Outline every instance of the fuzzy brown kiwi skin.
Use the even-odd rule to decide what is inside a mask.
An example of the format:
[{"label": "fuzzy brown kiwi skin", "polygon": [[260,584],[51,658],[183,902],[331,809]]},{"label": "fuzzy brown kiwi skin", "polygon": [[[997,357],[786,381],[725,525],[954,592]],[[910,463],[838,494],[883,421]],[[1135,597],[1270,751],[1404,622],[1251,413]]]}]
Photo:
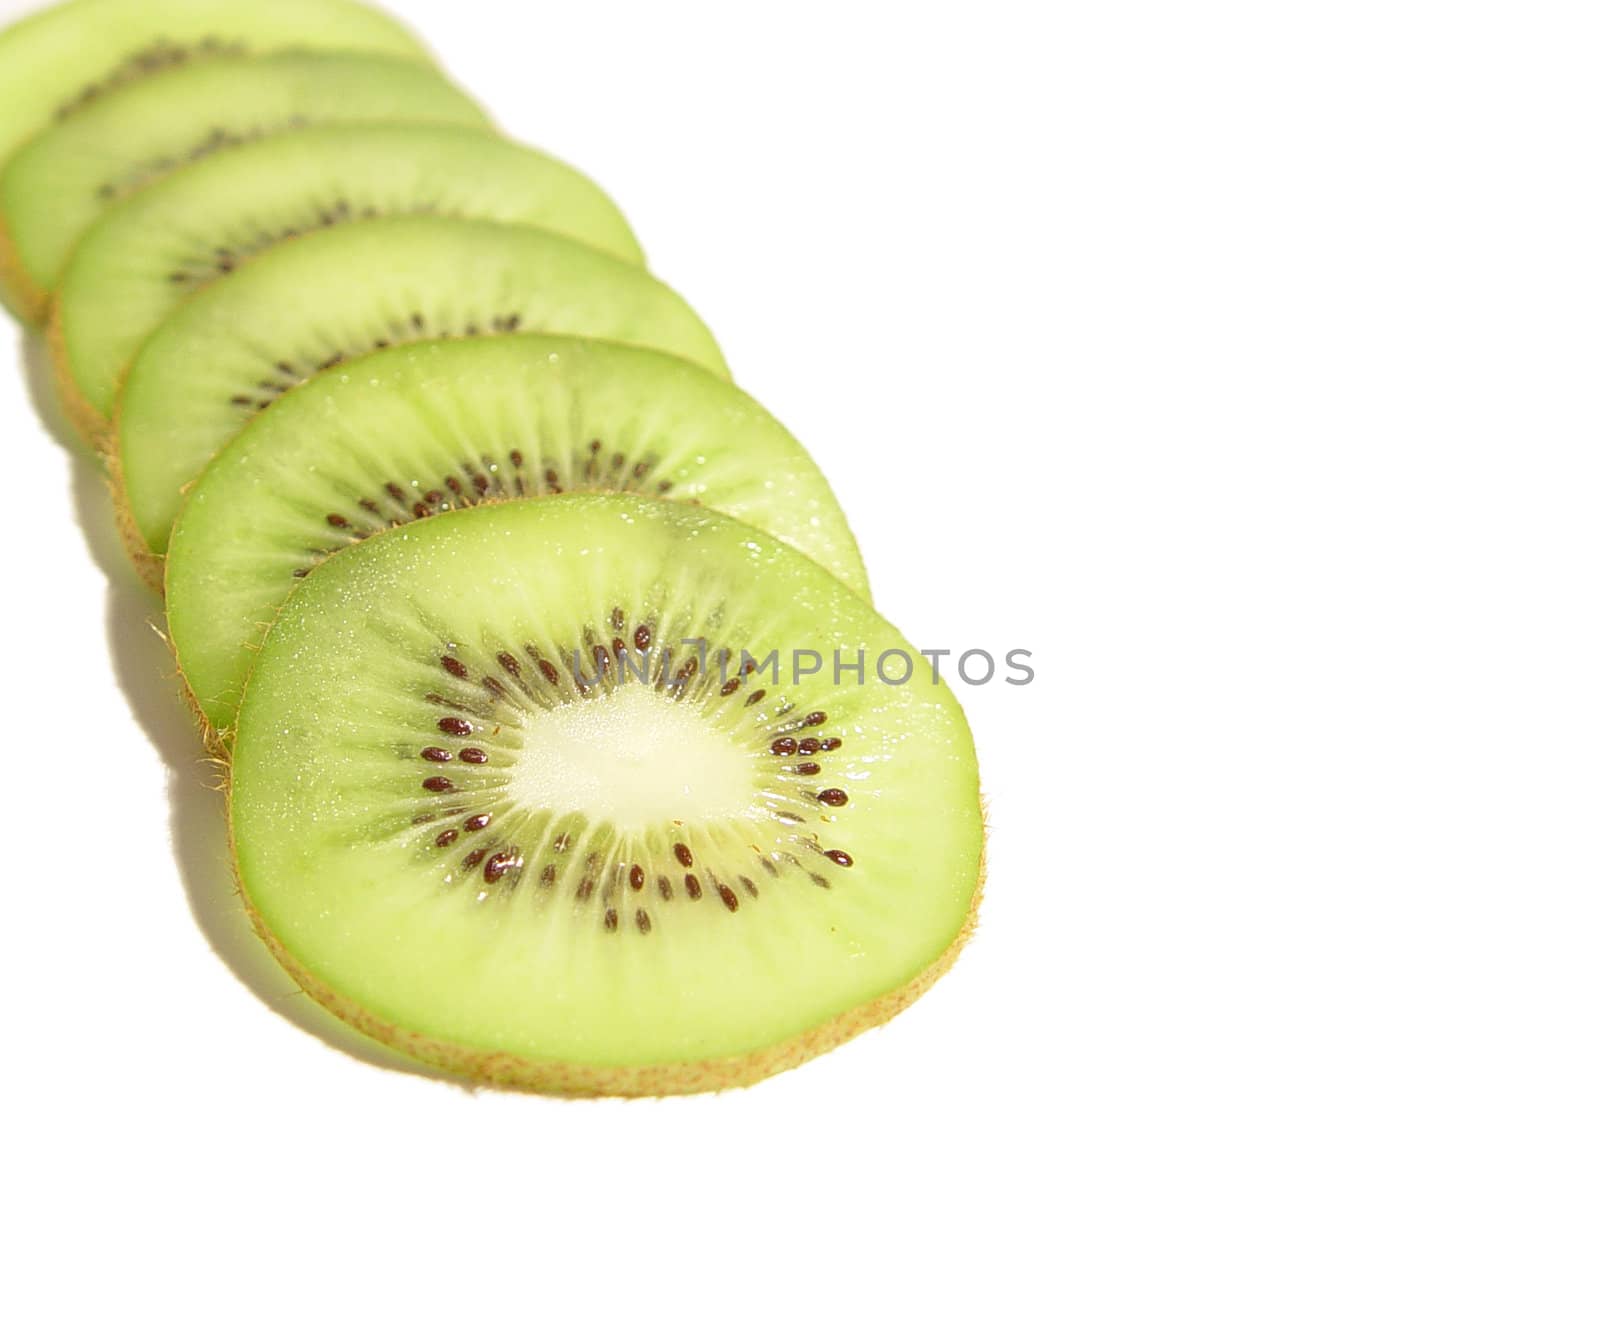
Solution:
[{"label": "fuzzy brown kiwi skin", "polygon": [[221,729],[213,725],[206,715],[185,673],[170,632],[161,632],[172,656],[176,677],[179,683],[180,696],[196,725],[207,756],[226,771],[231,757],[232,731]]},{"label": "fuzzy brown kiwi skin", "polygon": [[112,421],[100,413],[85,397],[71,369],[59,299],[51,296],[44,314],[44,330],[54,382],[66,417],[85,446],[100,455],[108,455],[114,450],[115,432]]},{"label": "fuzzy brown kiwi skin", "polygon": [[19,319],[27,326],[37,328],[45,321],[50,301],[50,293],[38,286],[24,267],[3,215],[0,215],[0,281]]},{"label": "fuzzy brown kiwi skin", "polygon": [[158,596],[165,598],[165,558],[151,551],[137,524],[128,501],[122,472],[120,451],[114,448],[105,453],[104,460],[113,503],[114,521],[124,550],[145,586]]},{"label": "fuzzy brown kiwi skin", "polygon": [[231,769],[227,786],[229,846],[237,891],[253,929],[277,962],[312,1000],[364,1035],[408,1057],[462,1079],[465,1083],[510,1091],[566,1097],[657,1097],[715,1092],[749,1086],[800,1065],[893,1018],[919,998],[952,967],[975,930],[986,882],[987,848],[987,805],[983,812],[984,843],[980,855],[977,883],[960,931],[940,956],[906,983],[801,1034],[746,1055],[676,1063],[607,1067],[552,1062],[505,1052],[475,1049],[430,1038],[383,1020],[323,982],[295,958],[268,927],[251,900],[239,867],[233,830]]}]

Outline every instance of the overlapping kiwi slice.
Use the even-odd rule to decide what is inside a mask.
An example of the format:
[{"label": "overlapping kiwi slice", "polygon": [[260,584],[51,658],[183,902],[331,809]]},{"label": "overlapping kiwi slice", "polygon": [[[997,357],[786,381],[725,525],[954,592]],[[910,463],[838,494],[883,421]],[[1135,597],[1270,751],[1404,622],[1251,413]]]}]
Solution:
[{"label": "overlapping kiwi slice", "polygon": [[269,3],[241,3],[237,0],[74,0],[36,13],[0,32],[0,162],[35,133],[93,104],[112,91],[155,74],[210,60],[283,49],[336,49],[423,59],[422,46],[393,17],[350,0],[273,0]]},{"label": "overlapping kiwi slice", "polygon": [[680,297],[638,267],[537,228],[437,217],[400,217],[336,227],[281,245],[181,305],[146,343],[129,370],[117,419],[117,461],[131,534],[157,555],[163,552],[184,491],[225,443],[258,413],[320,371],[353,376],[361,370],[350,361],[377,348],[423,339],[473,338],[526,331],[572,334],[663,349],[726,375],[726,366],[711,334]]},{"label": "overlapping kiwi slice", "polygon": [[[239,877],[255,922],[275,954],[311,994],[363,1031],[430,1063],[499,1085],[569,1093],[671,1093],[740,1085],[794,1064],[897,1012],[947,967],[970,926],[980,888],[983,830],[972,741],[957,703],[897,631],[817,564],[771,536],[717,512],[633,495],[577,494],[456,511],[389,530],[326,560],[292,594],[264,643],[243,700],[233,758],[231,817]],[[796,649],[828,659],[818,672],[790,665]],[[865,660],[861,680],[834,671],[838,659]],[[874,660],[889,657],[900,684],[885,682]]]},{"label": "overlapping kiwi slice", "polygon": [[455,509],[582,490],[622,491],[699,504],[736,516],[806,553],[859,594],[867,591],[866,575],[854,540],[821,472],[785,429],[748,396],[709,372],[676,357],[634,347],[542,335],[393,347],[352,364],[349,375],[323,374],[261,415],[223,449],[191,491],[172,536],[165,572],[170,638],[195,702],[214,731],[229,732],[259,641],[291,590],[327,556],[390,528]]},{"label": "overlapping kiwi slice", "polygon": [[227,758],[236,866],[249,913],[270,949],[306,990],[352,1025],[410,1055],[479,1082],[570,1094],[666,1094],[743,1085],[803,1060],[898,1012],[947,969],[972,927],[982,885],[984,833],[972,739],[955,699],[925,659],[870,606],[860,554],[825,478],[782,426],[735,386],[713,336],[680,297],[647,273],[630,227],[597,186],[555,160],[504,142],[397,23],[351,0],[71,0],[0,33],[0,296],[37,321],[47,309],[55,370],[73,421],[107,455],[126,542],[147,579],[166,590],[170,639],[216,752]]},{"label": "overlapping kiwi slice", "polygon": [[643,260],[637,242],[617,206],[583,174],[541,153],[463,126],[387,125],[323,125],[273,137],[212,157],[164,178],[108,212],[83,237],[60,283],[53,309],[51,334],[63,396],[87,436],[106,430],[119,386],[134,353],[168,314],[191,293],[227,276],[252,256],[282,241],[355,220],[411,214],[469,217],[533,225],[575,238],[629,262]]},{"label": "overlapping kiwi slice", "polygon": [[437,122],[486,126],[483,112],[433,68],[421,62],[367,54],[292,52],[237,60],[200,62],[111,91],[40,135],[12,156],[0,176],[0,277],[11,301],[28,319],[38,321],[77,241],[96,218],[120,199],[173,170],[240,143],[314,123],[388,121]]}]

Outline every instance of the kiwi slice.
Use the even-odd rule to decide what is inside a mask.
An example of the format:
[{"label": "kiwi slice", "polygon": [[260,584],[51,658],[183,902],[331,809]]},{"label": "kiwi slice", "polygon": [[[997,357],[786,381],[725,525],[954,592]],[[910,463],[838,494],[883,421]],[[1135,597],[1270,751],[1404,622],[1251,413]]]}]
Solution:
[{"label": "kiwi slice", "polygon": [[276,0],[263,4],[241,4],[236,0],[75,0],[26,17],[0,32],[0,163],[38,131],[98,101],[110,91],[153,75],[207,60],[284,49],[335,49],[424,58],[422,47],[394,18],[350,0]]},{"label": "kiwi slice", "polygon": [[[458,511],[391,530],[326,560],[291,596],[265,641],[242,704],[232,766],[231,825],[242,892],[261,935],[305,990],[362,1031],[427,1062],[494,1085],[567,1093],[662,1094],[742,1085],[801,1062],[899,1011],[947,968],[975,919],[984,835],[972,738],[955,698],[893,627],[818,565],[769,535],[704,508],[628,495],[572,494]],[[828,658],[819,674],[798,675],[788,656],[800,648]],[[833,673],[835,654],[851,663],[864,654],[864,683]],[[753,668],[777,651],[780,675]]]},{"label": "kiwi slice", "polygon": [[628,491],[703,504],[762,528],[811,556],[859,594],[867,594],[866,575],[854,540],[822,474],[797,442],[773,417],[737,388],[680,358],[634,347],[541,335],[393,347],[353,364],[350,376],[323,375],[261,415],[223,449],[194,486],[173,531],[166,568],[170,636],[195,702],[213,731],[228,732],[258,642],[293,587],[327,556],[393,526],[463,507],[583,489]]},{"label": "kiwi slice", "polygon": [[710,333],[680,297],[638,267],[539,229],[488,222],[423,216],[379,219],[325,230],[274,248],[180,306],[148,340],[131,365],[120,401],[115,449],[126,507],[137,535],[157,555],[163,552],[184,491],[222,446],[258,412],[322,370],[352,375],[361,369],[347,360],[400,342],[537,330],[633,343],[674,352],[726,375],[725,365]]},{"label": "kiwi slice", "polygon": [[643,259],[627,223],[611,200],[581,173],[540,153],[463,126],[385,125],[327,125],[276,136],[218,155],[161,179],[103,216],[84,236],[58,286],[51,331],[64,395],[86,433],[104,432],[129,360],[147,337],[186,295],[228,274],[248,257],[282,240],[359,218],[418,213],[479,218],[534,225],[574,237],[632,263]]},{"label": "kiwi slice", "polygon": [[436,122],[487,126],[483,112],[433,68],[419,62],[361,54],[294,52],[240,60],[199,63],[113,91],[33,140],[14,155],[0,176],[0,272],[13,303],[33,322],[40,317],[78,239],[95,219],[122,197],[179,167],[245,141],[318,122]]}]

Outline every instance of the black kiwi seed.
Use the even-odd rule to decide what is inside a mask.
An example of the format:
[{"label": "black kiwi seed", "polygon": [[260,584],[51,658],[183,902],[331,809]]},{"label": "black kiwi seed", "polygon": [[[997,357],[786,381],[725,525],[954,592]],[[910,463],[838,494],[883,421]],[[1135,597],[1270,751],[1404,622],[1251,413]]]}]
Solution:
[{"label": "black kiwi seed", "polygon": [[[643,490],[640,481],[656,464],[651,456],[629,465],[630,455],[621,449],[610,451],[604,477],[594,455],[606,444],[595,438],[578,450],[543,466],[541,479],[525,479],[522,472],[528,460],[521,449],[507,451],[506,462],[513,472],[509,488],[501,473],[502,465],[488,454],[481,459],[489,474],[474,471],[471,462],[462,466],[471,486],[455,474],[443,475],[438,486],[415,492],[421,485],[413,481],[411,493],[394,481],[383,484],[383,491],[399,509],[399,517],[390,524],[424,519],[440,510],[474,505],[493,496],[557,493],[567,490],[562,467],[585,482],[629,490]],[[257,384],[260,395],[239,394],[229,398],[232,407],[261,410],[311,376],[346,361],[344,353],[339,353],[303,369],[283,360],[273,366],[282,379],[263,379]],[[363,539],[378,528],[357,528],[347,513],[336,510],[325,515],[325,524],[340,532],[354,532]],[[619,607],[612,610],[612,651],[620,658],[625,646],[626,621]],[[646,652],[654,634],[649,624],[642,624],[633,631],[634,647]],[[738,671],[738,679],[725,682],[721,693],[730,697],[755,666],[747,661]],[[345,544],[333,543],[306,551],[312,565]],[[356,499],[358,508],[382,520],[381,508],[371,496]],[[724,676],[732,650],[724,649],[718,654]],[[674,684],[684,685],[695,675],[693,670],[674,678]],[[497,318],[495,324],[515,328],[516,317]],[[381,338],[371,344],[372,349],[389,348],[392,342]],[[763,690],[748,699],[753,705],[767,696]],[[174,273],[174,280],[189,280],[188,273]]]},{"label": "black kiwi seed", "polygon": [[512,852],[500,852],[491,857],[485,864],[483,870],[486,881],[494,882],[499,880],[517,865],[517,856]]}]

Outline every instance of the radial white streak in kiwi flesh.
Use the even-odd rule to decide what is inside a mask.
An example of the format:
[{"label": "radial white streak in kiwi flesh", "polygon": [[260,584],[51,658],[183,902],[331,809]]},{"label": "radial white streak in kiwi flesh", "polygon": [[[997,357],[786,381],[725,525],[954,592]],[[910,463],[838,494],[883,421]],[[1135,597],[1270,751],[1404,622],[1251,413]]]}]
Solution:
[{"label": "radial white streak in kiwi flesh", "polygon": [[731,734],[706,721],[703,713],[650,687],[621,686],[602,699],[562,704],[532,718],[508,788],[512,799],[529,811],[552,810],[558,817],[574,812],[626,835],[683,823],[711,823],[758,817],[757,756],[737,744]]}]

